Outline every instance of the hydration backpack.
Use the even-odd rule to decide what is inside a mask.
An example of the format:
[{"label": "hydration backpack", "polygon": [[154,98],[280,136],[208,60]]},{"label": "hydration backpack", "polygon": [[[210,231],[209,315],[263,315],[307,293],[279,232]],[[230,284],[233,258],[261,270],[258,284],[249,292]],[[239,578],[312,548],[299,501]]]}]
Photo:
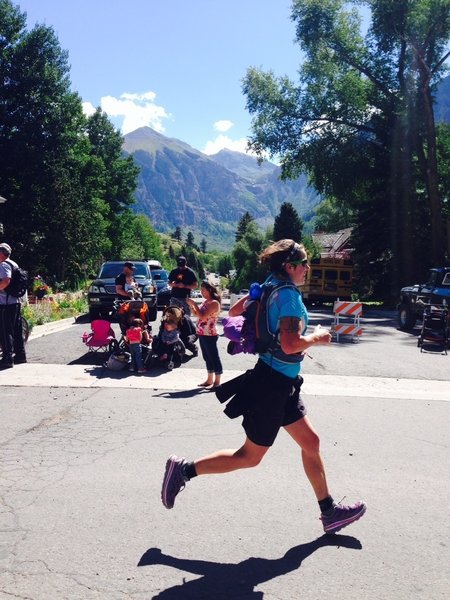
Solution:
[{"label": "hydration backpack", "polygon": [[7,260],[5,261],[10,265],[12,270],[10,283],[3,291],[8,295],[13,297],[20,298],[26,293],[28,287],[29,281],[28,272],[19,267],[16,267],[11,261]]},{"label": "hydration backpack", "polygon": [[278,338],[278,330],[274,332],[270,331],[268,304],[273,294],[281,288],[289,287],[299,293],[298,289],[291,282],[272,282],[268,281],[261,285],[253,283],[250,289],[250,297],[248,305],[242,315],[237,317],[225,317],[222,321],[224,328],[224,336],[230,339],[227,349],[228,354],[246,353],[261,354],[269,352],[284,362],[297,363],[303,359],[303,354],[286,355],[282,352]]}]

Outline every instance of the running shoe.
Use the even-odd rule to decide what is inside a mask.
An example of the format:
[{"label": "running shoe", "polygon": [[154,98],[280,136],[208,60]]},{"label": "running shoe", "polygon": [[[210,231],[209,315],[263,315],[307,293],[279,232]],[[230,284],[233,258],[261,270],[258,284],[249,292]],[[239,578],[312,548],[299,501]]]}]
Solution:
[{"label": "running shoe", "polygon": [[187,480],[182,471],[183,466],[186,461],[184,458],[180,458],[175,455],[171,455],[167,461],[166,465],[161,494],[161,498],[164,505],[168,510],[174,507],[175,499],[179,492],[183,490]]},{"label": "running shoe", "polygon": [[322,522],[325,533],[334,533],[349,525],[363,516],[366,510],[366,505],[362,502],[358,502],[352,505],[346,505],[336,504],[332,512],[328,515],[322,514],[320,518]]}]

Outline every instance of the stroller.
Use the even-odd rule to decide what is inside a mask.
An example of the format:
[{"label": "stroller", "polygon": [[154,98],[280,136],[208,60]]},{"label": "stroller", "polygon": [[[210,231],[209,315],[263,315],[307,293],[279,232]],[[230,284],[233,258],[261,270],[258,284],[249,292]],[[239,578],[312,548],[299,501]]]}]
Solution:
[{"label": "stroller", "polygon": [[97,352],[101,350],[106,351],[113,352],[119,347],[113,330],[109,321],[98,319],[91,322],[91,333],[84,332],[82,338],[83,343],[87,346],[89,352]]},{"label": "stroller", "polygon": [[423,320],[421,330],[417,344],[421,348],[421,352],[426,351],[428,346],[433,345],[439,346],[444,354],[447,354],[447,348],[449,340],[450,319],[447,306],[443,305],[429,305],[425,307],[423,314]]},{"label": "stroller", "polygon": [[198,349],[195,343],[198,338],[195,326],[190,316],[184,309],[182,303],[180,304],[176,299],[172,298],[169,307],[164,308],[162,313],[168,308],[177,308],[181,309],[182,313],[182,319],[180,325],[180,336],[185,346],[185,348],[191,352],[193,356],[198,356]]},{"label": "stroller", "polygon": [[[152,329],[150,324],[149,326],[149,311],[147,303],[141,300],[131,300],[123,302],[116,301],[114,308],[114,313],[117,317],[122,336],[117,344],[117,353],[121,354],[129,351],[127,340],[125,338],[127,329],[131,326],[132,321],[137,318],[141,319],[143,323],[143,331],[146,331],[150,336]],[[149,353],[149,347],[143,344],[143,355],[144,363]]]},{"label": "stroller", "polygon": [[[182,332],[184,315],[181,308],[174,306],[168,306],[163,309],[160,328],[158,333],[153,339],[151,355],[151,362],[153,366],[158,363],[165,364],[168,370],[172,370],[175,365],[175,361],[181,363],[186,350],[185,345],[182,339]],[[149,361],[145,360],[144,364]]]}]

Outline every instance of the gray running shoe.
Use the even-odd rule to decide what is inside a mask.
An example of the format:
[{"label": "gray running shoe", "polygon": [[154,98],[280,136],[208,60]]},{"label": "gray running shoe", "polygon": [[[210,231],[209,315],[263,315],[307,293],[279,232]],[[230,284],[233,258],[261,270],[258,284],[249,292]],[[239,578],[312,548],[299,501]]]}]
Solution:
[{"label": "gray running shoe", "polygon": [[183,490],[187,480],[182,472],[182,468],[186,461],[184,458],[180,458],[175,455],[171,455],[167,461],[166,465],[161,494],[162,504],[168,509],[173,508],[175,499],[179,492]]},{"label": "gray running shoe", "polygon": [[346,505],[336,504],[332,513],[328,515],[322,514],[320,518],[322,522],[324,531],[327,533],[334,533],[349,525],[363,516],[366,510],[366,505],[362,502],[358,502],[352,505]]}]

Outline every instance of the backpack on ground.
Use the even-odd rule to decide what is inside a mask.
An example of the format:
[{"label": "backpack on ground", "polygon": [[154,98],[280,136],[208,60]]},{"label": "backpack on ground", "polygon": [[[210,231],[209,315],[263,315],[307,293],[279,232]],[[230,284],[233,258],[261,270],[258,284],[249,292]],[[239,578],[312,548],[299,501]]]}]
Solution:
[{"label": "backpack on ground", "polygon": [[122,352],[118,354],[112,353],[109,357],[104,366],[109,369],[115,371],[119,371],[123,370],[127,368],[131,362],[131,354],[127,352]]},{"label": "backpack on ground", "polygon": [[26,292],[28,287],[29,279],[28,272],[20,267],[16,266],[10,261],[6,259],[5,263],[6,262],[10,265],[12,270],[11,279],[9,285],[3,290],[7,295],[12,296],[17,298],[21,298]]},{"label": "backpack on ground", "polygon": [[[227,349],[228,354],[246,353],[259,354],[270,352],[280,354],[281,350],[279,346],[278,335],[279,331],[271,332],[269,324],[268,303],[275,292],[284,287],[289,287],[299,293],[298,289],[290,282],[274,282],[268,281],[261,285],[253,283],[250,287],[250,297],[247,307],[241,316],[235,317],[225,317],[222,321],[224,328],[224,336],[230,340]],[[289,362],[299,362],[299,355],[293,355],[286,360]]]}]

